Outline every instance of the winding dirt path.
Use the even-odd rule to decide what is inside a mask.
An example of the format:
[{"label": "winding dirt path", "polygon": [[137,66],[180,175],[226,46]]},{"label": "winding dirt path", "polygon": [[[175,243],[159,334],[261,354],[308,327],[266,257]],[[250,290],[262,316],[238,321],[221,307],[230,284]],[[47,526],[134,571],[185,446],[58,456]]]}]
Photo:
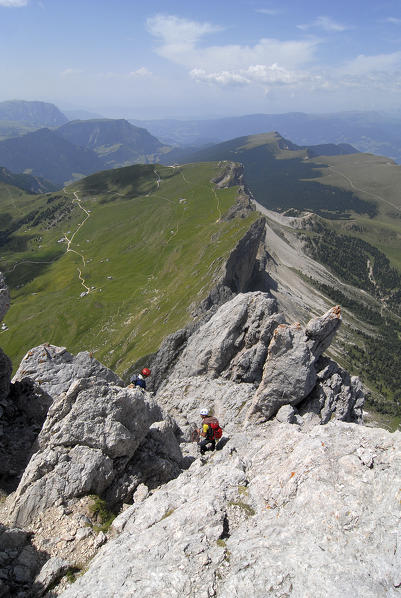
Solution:
[{"label": "winding dirt path", "polygon": [[186,178],[182,169],[181,165],[170,165],[169,168],[176,169],[178,168],[181,175],[183,179],[186,184],[190,184],[190,180],[189,182],[187,178]]},{"label": "winding dirt path", "polygon": [[360,188],[355,185],[350,177],[346,175],[332,166],[329,166],[329,169],[343,177],[350,185],[352,189],[358,191],[375,199],[378,199],[389,205],[401,213],[401,208],[379,195],[366,190]]},{"label": "winding dirt path", "polygon": [[[73,241],[75,236],[85,223],[90,216],[90,212],[84,208],[80,199],[78,196],[77,192],[74,192],[74,198],[72,201],[77,203],[78,207],[87,215],[82,222],[78,224],[77,228],[70,238],[68,238],[67,233],[63,233],[64,237],[67,242],[67,245],[65,253],[71,252],[77,254],[81,259],[85,268],[86,262],[84,255],[71,248],[71,244]],[[14,272],[17,267],[24,264],[51,264],[55,262],[59,257],[49,261],[43,261],[23,260],[15,264],[11,269],[6,271],[6,273],[10,273]],[[88,287],[82,274],[81,268],[77,267],[78,275],[81,284],[85,290],[86,293],[90,293],[91,291],[90,287]],[[67,196],[67,192],[64,188],[64,191]]]},{"label": "winding dirt path", "polygon": [[[74,192],[74,198],[72,201],[77,203],[78,207],[87,215],[82,222],[78,224],[76,229],[70,238],[66,235],[68,234],[64,232],[64,236],[67,241],[66,253],[70,252],[74,253],[79,256],[82,260],[84,268],[86,265],[86,261],[84,255],[75,250],[75,249],[70,248],[75,236],[81,229],[90,216],[90,212],[82,205],[82,202],[77,193],[78,192]],[[82,275],[82,272],[79,267],[77,267],[78,277],[86,293],[90,293],[91,289],[87,285]]]},{"label": "winding dirt path", "polygon": [[215,197],[216,201],[216,205],[217,209],[218,217],[216,221],[218,223],[222,216],[220,201],[215,189],[211,184],[211,189]]}]

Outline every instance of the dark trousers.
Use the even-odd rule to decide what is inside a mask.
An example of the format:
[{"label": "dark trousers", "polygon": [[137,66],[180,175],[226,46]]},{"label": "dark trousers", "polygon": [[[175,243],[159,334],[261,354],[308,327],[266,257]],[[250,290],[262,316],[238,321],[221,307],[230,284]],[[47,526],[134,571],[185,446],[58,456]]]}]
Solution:
[{"label": "dark trousers", "polygon": [[[203,454],[208,450],[214,451],[215,449],[216,441],[213,439],[205,438],[199,443],[200,449],[201,454]],[[208,444],[211,444],[210,448],[207,447]]]}]

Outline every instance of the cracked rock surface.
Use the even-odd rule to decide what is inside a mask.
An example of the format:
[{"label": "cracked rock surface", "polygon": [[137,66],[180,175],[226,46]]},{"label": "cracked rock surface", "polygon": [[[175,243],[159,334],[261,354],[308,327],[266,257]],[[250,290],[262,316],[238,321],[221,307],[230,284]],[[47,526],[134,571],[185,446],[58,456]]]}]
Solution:
[{"label": "cracked rock surface", "polygon": [[[62,594],[64,598],[76,598],[101,595],[114,596],[173,596],[233,598],[245,595],[254,598],[293,596],[313,596],[319,598],[382,596],[399,597],[399,548],[398,544],[401,461],[400,434],[341,422],[315,427],[306,434],[297,426],[272,422],[254,428],[251,435],[245,431],[232,436],[229,444],[203,462],[198,459],[187,471],[141,503],[132,505],[113,522],[116,539],[106,544],[93,561],[88,572]],[[372,462],[367,461],[365,454],[371,455]]]}]

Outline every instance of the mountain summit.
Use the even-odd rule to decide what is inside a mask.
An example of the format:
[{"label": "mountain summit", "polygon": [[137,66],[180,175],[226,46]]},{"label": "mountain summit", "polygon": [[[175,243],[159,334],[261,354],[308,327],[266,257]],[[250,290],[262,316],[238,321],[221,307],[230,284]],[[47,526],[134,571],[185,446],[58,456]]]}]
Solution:
[{"label": "mountain summit", "polygon": [[128,165],[139,161],[145,163],[153,160],[155,155],[163,151],[163,144],[145,129],[134,126],[124,119],[94,119],[83,121],[79,120],[70,122],[60,127],[57,131],[63,138],[76,145],[95,151],[102,160],[107,168]]},{"label": "mountain summit", "polygon": [[66,117],[54,104],[38,101],[11,100],[11,101],[0,102],[0,121],[10,121],[22,123],[37,127],[54,127],[61,126],[69,120]]}]

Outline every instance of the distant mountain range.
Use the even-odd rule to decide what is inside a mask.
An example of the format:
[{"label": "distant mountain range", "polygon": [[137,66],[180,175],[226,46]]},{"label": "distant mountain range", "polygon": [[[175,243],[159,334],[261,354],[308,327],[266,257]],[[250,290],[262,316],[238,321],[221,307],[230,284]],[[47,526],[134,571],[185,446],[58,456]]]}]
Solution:
[{"label": "distant mountain range", "polygon": [[[180,121],[176,120],[162,120],[148,121],[96,118],[70,121],[56,106],[43,102],[10,101],[0,103],[0,165],[14,172],[24,173],[45,178],[59,186],[100,170],[119,167],[137,163],[161,163],[170,164],[219,158],[239,160],[239,156],[231,153],[241,151],[229,146],[234,138],[234,145],[241,139],[275,130],[285,139],[291,139],[298,149],[307,150],[309,157],[320,155],[336,155],[359,151],[385,155],[401,163],[401,117],[372,112],[349,112],[334,114],[315,114],[293,113],[272,115],[258,114],[209,120]],[[228,142],[228,146],[217,148],[217,144]],[[44,127],[48,130],[45,134],[38,131]],[[83,112],[84,117],[92,114]],[[25,139],[22,143],[17,138]]]},{"label": "distant mountain range", "polygon": [[95,152],[72,144],[57,133],[46,128],[44,128],[22,136],[0,141],[0,165],[16,173],[25,173],[40,176],[54,183],[60,187],[65,183],[105,168],[104,164]]},{"label": "distant mountain range", "polygon": [[252,135],[275,130],[299,145],[333,144],[349,143],[360,151],[384,155],[401,163],[401,117],[393,116],[377,112],[341,112],[343,113],[323,114],[289,113],[283,114],[255,114],[217,119],[181,121],[168,119],[160,120],[129,120],[135,125],[144,127],[165,143],[178,146],[198,146],[217,143],[238,137]]},{"label": "distant mountain range", "polygon": [[38,128],[43,127],[58,127],[69,121],[68,119],[54,104],[38,101],[31,101],[13,100],[9,101],[0,102],[0,121],[9,121],[22,123],[26,125],[33,126]]},{"label": "distant mountain range", "polygon": [[92,150],[99,156],[105,167],[110,168],[128,165],[138,162],[145,163],[152,161],[157,161],[159,154],[169,148],[165,148],[160,141],[153,136],[145,129],[134,126],[124,119],[93,119],[83,121],[79,120],[70,122],[57,129],[56,133],[73,144]]},{"label": "distant mountain range", "polygon": [[0,165],[14,172],[26,173],[45,178],[59,186],[98,171],[138,163],[158,162],[161,155],[170,149],[162,144],[144,129],[135,126],[122,119],[96,119],[84,121],[72,121],[52,130],[44,128],[15,137],[0,140]]}]

